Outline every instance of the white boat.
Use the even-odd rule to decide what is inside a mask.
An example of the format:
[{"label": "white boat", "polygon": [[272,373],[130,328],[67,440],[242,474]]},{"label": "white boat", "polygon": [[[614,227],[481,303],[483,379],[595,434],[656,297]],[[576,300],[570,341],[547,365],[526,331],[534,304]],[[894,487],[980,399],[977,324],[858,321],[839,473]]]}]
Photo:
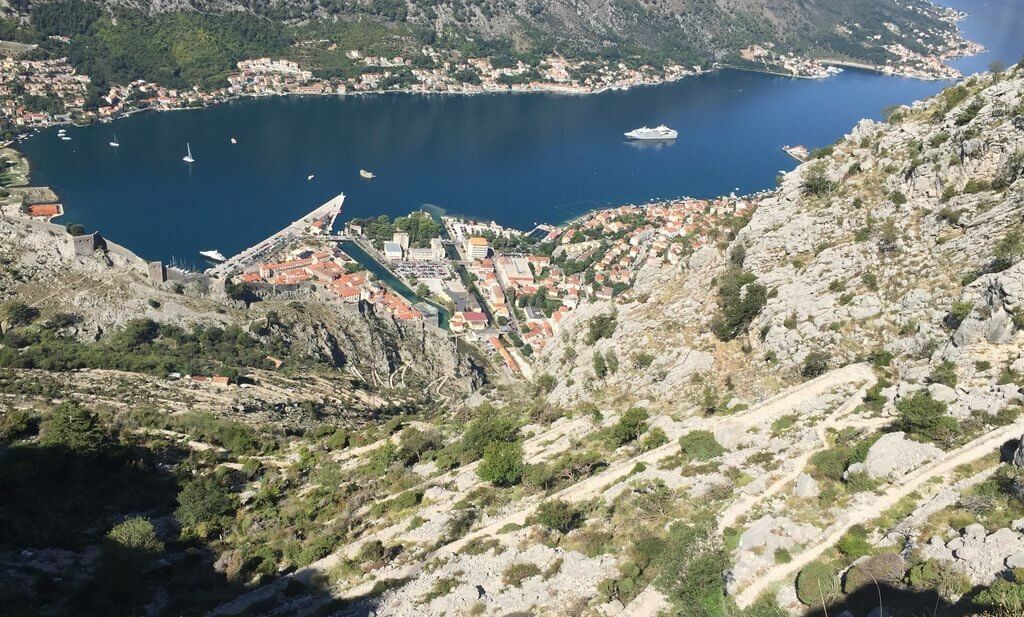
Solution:
[{"label": "white boat", "polygon": [[199,254],[207,260],[216,263],[220,263],[225,262],[227,258],[218,250],[208,250],[206,251],[200,251]]},{"label": "white boat", "polygon": [[230,143],[233,144],[237,144],[237,139],[233,137],[230,138]]},{"label": "white boat", "polygon": [[311,181],[316,176],[313,174],[309,174],[307,178],[307,181]]},{"label": "white boat", "polygon": [[375,178],[375,174],[366,170],[362,169],[360,169],[359,173],[362,178],[367,179],[371,179]]},{"label": "white boat", "polygon": [[66,141],[71,141],[72,138],[68,136],[64,135],[61,135],[60,138],[61,140]]},{"label": "white boat", "polygon": [[120,146],[119,142],[116,136],[116,134],[114,134],[113,140],[109,142],[109,146],[116,148]]},{"label": "white boat", "polygon": [[627,138],[637,140],[669,140],[678,138],[678,132],[664,125],[660,125],[654,128],[643,127],[624,133]]},{"label": "white boat", "polygon": [[190,164],[196,162],[192,155],[190,148],[190,144],[187,142],[187,154],[181,159],[185,162]]}]

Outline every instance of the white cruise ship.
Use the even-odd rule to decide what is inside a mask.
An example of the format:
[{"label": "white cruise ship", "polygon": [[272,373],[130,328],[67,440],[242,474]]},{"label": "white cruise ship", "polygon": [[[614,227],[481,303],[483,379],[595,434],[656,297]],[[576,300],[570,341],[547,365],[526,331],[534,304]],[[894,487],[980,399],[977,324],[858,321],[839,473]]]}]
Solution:
[{"label": "white cruise ship", "polygon": [[649,128],[645,126],[623,134],[628,138],[636,140],[665,140],[676,139],[678,136],[678,132],[664,125],[660,125],[654,128]]}]

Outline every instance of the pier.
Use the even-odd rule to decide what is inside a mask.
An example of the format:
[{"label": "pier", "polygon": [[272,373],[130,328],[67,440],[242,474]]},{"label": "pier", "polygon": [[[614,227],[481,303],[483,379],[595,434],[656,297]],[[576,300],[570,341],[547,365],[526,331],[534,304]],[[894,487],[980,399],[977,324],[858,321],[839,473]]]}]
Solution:
[{"label": "pier", "polygon": [[235,255],[207,271],[212,277],[226,277],[237,271],[241,271],[296,239],[309,234],[316,230],[325,235],[329,234],[342,210],[346,195],[342,193],[260,242]]}]

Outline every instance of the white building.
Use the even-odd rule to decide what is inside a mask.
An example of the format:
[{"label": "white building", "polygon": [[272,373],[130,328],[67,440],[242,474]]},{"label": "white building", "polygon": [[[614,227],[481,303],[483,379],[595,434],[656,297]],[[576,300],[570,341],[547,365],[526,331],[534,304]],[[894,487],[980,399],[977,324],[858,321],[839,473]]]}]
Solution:
[{"label": "white building", "polygon": [[403,250],[400,244],[393,242],[386,242],[384,244],[384,255],[389,260],[401,260],[403,256]]},{"label": "white building", "polygon": [[487,258],[490,249],[489,244],[486,238],[477,236],[467,238],[465,250],[468,258],[474,260]]}]

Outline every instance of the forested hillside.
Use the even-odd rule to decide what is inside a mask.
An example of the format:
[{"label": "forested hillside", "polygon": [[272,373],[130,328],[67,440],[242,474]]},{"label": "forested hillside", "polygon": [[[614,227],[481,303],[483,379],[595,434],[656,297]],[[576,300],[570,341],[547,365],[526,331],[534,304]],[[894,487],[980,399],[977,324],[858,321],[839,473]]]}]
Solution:
[{"label": "forested hillside", "polygon": [[[142,78],[172,87],[220,85],[239,59],[263,55],[289,56],[326,75],[350,75],[360,70],[343,52],[352,49],[411,58],[414,64],[431,65],[439,59],[420,53],[424,45],[460,57],[488,56],[505,65],[519,59],[534,65],[546,55],[660,66],[669,63],[691,66],[738,59],[738,51],[752,45],[774,45],[776,50],[811,57],[841,58],[879,64],[894,57],[888,46],[899,45],[917,54],[936,55],[956,33],[948,14],[923,0],[903,4],[870,0],[740,1],[669,0],[665,1],[601,0],[585,3],[572,0],[367,0],[327,0],[271,2],[212,0],[133,2],[78,0],[22,1],[12,4],[10,17],[0,27],[0,37],[41,44],[41,53],[70,56],[77,68],[101,84]],[[19,26],[15,18],[28,16],[28,23]]]}]

